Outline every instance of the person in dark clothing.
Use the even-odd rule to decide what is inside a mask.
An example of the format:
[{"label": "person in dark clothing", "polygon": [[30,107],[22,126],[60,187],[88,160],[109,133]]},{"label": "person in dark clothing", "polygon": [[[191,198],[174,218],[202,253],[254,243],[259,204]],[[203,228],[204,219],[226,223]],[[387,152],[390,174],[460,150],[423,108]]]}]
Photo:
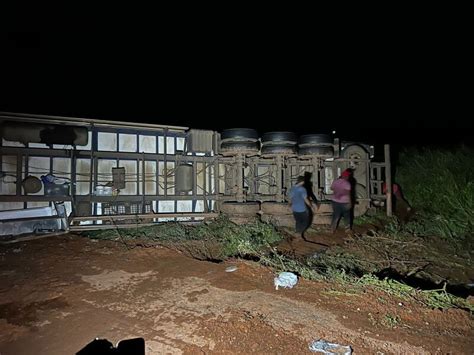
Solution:
[{"label": "person in dark clothing", "polygon": [[[304,175],[304,182],[303,186],[306,190],[308,199],[311,203],[311,204],[316,206],[316,210],[319,210],[320,206],[320,203],[317,198],[313,191],[312,173],[310,172],[305,172]],[[313,222],[314,216],[313,209],[309,209],[310,218],[309,223],[310,227]]]},{"label": "person in dark clothing", "polygon": [[[357,202],[357,195],[356,191],[357,181],[354,176],[354,170],[351,168],[346,169],[346,170],[350,175],[348,180],[350,184],[351,188],[350,195],[350,205],[351,203],[350,212],[350,217],[349,221],[354,221],[355,215],[355,209]],[[352,222],[351,223],[352,226]]]},{"label": "person in dark clothing", "polygon": [[313,203],[318,206],[319,206],[319,203],[313,191],[313,184],[311,180],[312,178],[312,173],[310,172],[305,172],[304,175],[304,185],[303,185],[307,192],[308,199]]}]

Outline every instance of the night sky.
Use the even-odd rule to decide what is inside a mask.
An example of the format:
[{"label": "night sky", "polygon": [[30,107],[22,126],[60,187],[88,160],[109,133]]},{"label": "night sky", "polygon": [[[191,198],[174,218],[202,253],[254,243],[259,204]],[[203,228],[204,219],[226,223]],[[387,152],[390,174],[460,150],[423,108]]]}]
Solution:
[{"label": "night sky", "polygon": [[[283,130],[301,133],[322,133],[336,130],[340,138],[375,143],[438,145],[465,143],[472,144],[472,107],[468,107],[468,94],[464,86],[463,51],[467,50],[443,35],[443,31],[426,30],[402,32],[396,29],[382,34],[370,27],[352,31],[339,31],[335,25],[314,36],[304,28],[284,29],[268,26],[248,30],[249,24],[225,27],[225,21],[213,26],[203,22],[201,26],[185,28],[178,23],[173,26],[151,26],[155,30],[96,30],[97,19],[85,21],[78,14],[58,18],[44,30],[33,13],[14,19],[13,27],[2,33],[1,45],[3,56],[0,104],[0,111],[22,112],[175,125],[217,130],[235,127],[251,127],[261,132]],[[79,22],[84,29],[77,30]]]}]

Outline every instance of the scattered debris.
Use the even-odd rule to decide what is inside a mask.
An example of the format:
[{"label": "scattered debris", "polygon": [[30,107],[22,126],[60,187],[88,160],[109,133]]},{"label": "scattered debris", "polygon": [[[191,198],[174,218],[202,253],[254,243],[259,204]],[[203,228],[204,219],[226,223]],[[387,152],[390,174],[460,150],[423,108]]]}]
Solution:
[{"label": "scattered debris", "polygon": [[352,348],[349,346],[343,346],[335,343],[331,343],[321,339],[315,341],[310,344],[309,349],[310,351],[314,352],[318,352],[329,355],[337,354],[346,355],[351,355],[352,353]]},{"label": "scattered debris", "polygon": [[233,272],[237,270],[237,266],[230,266],[226,268],[225,271],[226,272]]},{"label": "scattered debris", "polygon": [[277,291],[279,286],[286,288],[293,288],[294,284],[295,286],[298,280],[296,275],[290,272],[281,272],[278,277],[277,276],[274,280],[275,287]]}]

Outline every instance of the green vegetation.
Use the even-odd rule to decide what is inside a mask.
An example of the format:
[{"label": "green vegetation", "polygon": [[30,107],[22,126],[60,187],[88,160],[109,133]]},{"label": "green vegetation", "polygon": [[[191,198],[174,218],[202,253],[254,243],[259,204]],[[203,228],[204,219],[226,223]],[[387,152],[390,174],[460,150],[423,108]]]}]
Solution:
[{"label": "green vegetation", "polygon": [[202,260],[222,261],[230,257],[247,256],[252,256],[258,251],[281,240],[282,237],[271,224],[261,222],[257,220],[245,225],[236,225],[228,220],[224,215],[212,222],[205,222],[196,226],[185,225],[181,223],[173,222],[146,227],[139,227],[131,229],[112,229],[87,233],[91,238],[121,241],[129,247],[136,245],[149,245],[158,244],[174,248],[186,253],[190,256]]},{"label": "green vegetation", "polygon": [[360,278],[347,273],[344,269],[340,269],[326,268],[324,271],[321,267],[321,261],[315,261],[312,257],[302,261],[298,261],[279,255],[275,252],[268,256],[261,257],[260,263],[270,266],[280,271],[286,271],[293,272],[307,279],[314,280],[324,280],[337,283],[343,286],[346,291],[353,293],[355,289],[359,292],[363,292],[369,287],[373,288],[400,299],[415,301],[428,307],[437,309],[458,308],[465,309],[474,312],[474,306],[464,299],[455,296],[446,292],[446,283],[442,289],[434,290],[419,290],[403,283],[388,278],[380,279],[372,274],[366,274]]},{"label": "green vegetation", "polygon": [[387,218],[382,210],[374,215],[358,217],[356,224],[368,227],[369,231],[356,236],[356,241],[338,249],[332,248],[326,259],[332,258],[333,267],[343,267],[346,271],[359,270],[363,273],[375,273],[385,269],[391,269],[403,276],[413,276],[439,284],[447,280],[453,285],[469,283],[472,278],[474,243],[474,150],[464,147],[448,150],[410,149],[403,152],[400,157],[395,179],[400,184],[404,196],[410,203],[416,213],[406,222],[395,217]]},{"label": "green vegetation", "polygon": [[382,320],[382,324],[385,326],[389,328],[396,328],[396,326],[400,324],[401,320],[399,316],[394,315],[390,314],[386,314]]},{"label": "green vegetation", "polygon": [[474,233],[474,150],[466,147],[450,150],[444,149],[409,149],[401,152],[395,177],[395,181],[401,186],[403,195],[416,212],[413,218],[407,223],[401,223],[396,217],[390,218],[385,216],[383,211],[371,216],[361,216],[355,220],[355,225],[364,225],[371,224],[375,227],[382,228],[387,234],[394,235],[421,236],[435,236],[451,242],[461,241],[471,237]]},{"label": "green vegetation", "polygon": [[409,223],[406,227],[419,234],[440,236],[449,239],[456,239],[472,235],[474,231],[473,223],[474,219],[474,150],[465,147],[454,150],[427,149],[421,150],[412,149],[404,151],[400,156],[400,163],[397,168],[396,179],[402,188],[406,198],[416,210],[418,216],[416,224]]}]

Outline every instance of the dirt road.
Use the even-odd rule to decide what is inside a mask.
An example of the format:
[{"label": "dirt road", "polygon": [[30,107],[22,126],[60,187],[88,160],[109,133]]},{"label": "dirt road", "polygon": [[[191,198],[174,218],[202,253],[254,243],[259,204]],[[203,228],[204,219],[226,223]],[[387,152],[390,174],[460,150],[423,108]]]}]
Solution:
[{"label": "dirt road", "polygon": [[[440,311],[432,310],[372,291],[356,294],[327,283],[300,280],[294,289],[275,289],[273,285],[274,272],[251,262],[235,260],[219,264],[193,260],[171,250],[160,248],[137,248],[129,250],[119,243],[108,241],[94,241],[74,234],[0,247],[0,351],[1,355],[20,354],[74,354],[96,337],[105,338],[113,342],[134,337],[144,337],[148,354],[254,353],[307,354],[310,342],[320,338],[352,347],[355,354],[472,354],[474,350],[474,321],[467,312],[459,310]],[[231,265],[237,265],[237,270],[230,273],[224,270]]]}]

